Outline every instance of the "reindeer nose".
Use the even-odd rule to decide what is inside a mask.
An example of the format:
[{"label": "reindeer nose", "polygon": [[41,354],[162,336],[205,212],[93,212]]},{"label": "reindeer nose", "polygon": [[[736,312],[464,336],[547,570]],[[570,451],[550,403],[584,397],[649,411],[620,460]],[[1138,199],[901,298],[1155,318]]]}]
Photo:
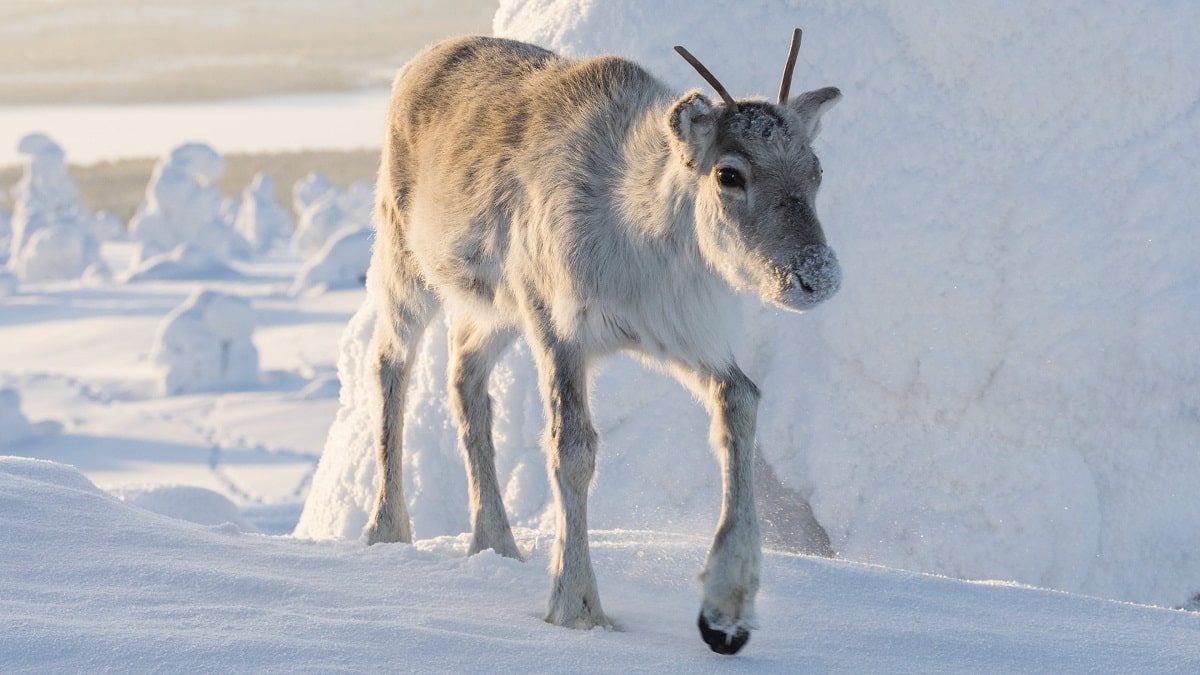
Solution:
[{"label": "reindeer nose", "polygon": [[821,244],[804,245],[794,257],[789,271],[795,284],[807,295],[806,301],[814,305],[833,296],[841,286],[841,269],[835,253],[832,248]]}]

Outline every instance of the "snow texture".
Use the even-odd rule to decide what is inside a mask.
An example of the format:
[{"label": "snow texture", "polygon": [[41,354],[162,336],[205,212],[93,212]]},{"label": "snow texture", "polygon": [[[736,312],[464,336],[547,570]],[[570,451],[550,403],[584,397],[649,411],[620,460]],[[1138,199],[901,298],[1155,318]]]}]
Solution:
[{"label": "snow texture", "polygon": [[188,143],[175,148],[156,164],[146,191],[146,198],[131,221],[129,228],[131,236],[142,244],[140,258],[132,262],[135,266],[157,255],[170,252],[182,244],[189,244],[200,248],[214,258],[224,260],[234,255],[245,255],[250,245],[230,226],[229,209],[214,183],[225,172],[224,160],[214,149],[203,143]]},{"label": "snow texture", "polygon": [[23,281],[33,282],[79,278],[87,268],[99,259],[99,245],[92,228],[107,223],[107,213],[98,219],[82,209],[76,187],[68,175],[64,152],[51,138],[39,133],[31,133],[19,140],[18,149],[26,158],[22,177],[14,189],[14,211],[7,229],[9,268]]},{"label": "snow texture", "polygon": [[5,541],[0,602],[0,672],[347,672],[681,672],[693,673],[896,672],[930,673],[1197,672],[1200,656],[1195,646],[1200,616],[1004,584],[974,584],[857,564],[776,553],[765,554],[759,605],[765,623],[743,655],[732,659],[711,654],[694,634],[694,589],[684,580],[701,566],[705,542],[698,538],[632,531],[593,532],[592,553],[617,630],[574,631],[544,623],[538,614],[546,593],[547,542],[535,531],[515,532],[529,559],[525,564],[487,552],[466,557],[466,536],[374,547],[245,534],[228,525],[204,526],[158,515],[104,493],[74,468],[51,462],[0,457],[0,541]]},{"label": "snow texture", "polygon": [[289,293],[296,295],[307,292],[322,292],[328,290],[361,286],[365,280],[370,261],[374,230],[370,228],[355,229],[349,226],[333,234],[319,252],[301,266]]},{"label": "snow texture", "polygon": [[258,352],[251,339],[254,328],[254,310],[246,299],[210,290],[200,290],[165,317],[159,328],[150,358],[160,367],[158,386],[160,394],[169,395],[250,387],[258,382]]},{"label": "snow texture", "polygon": [[274,241],[280,238],[290,236],[294,228],[291,217],[275,198],[275,184],[269,175],[259,172],[254,177],[250,185],[243,191],[235,222],[235,228],[248,243],[254,253],[260,254],[268,250]]},{"label": "snow texture", "polygon": [[[818,211],[846,274],[840,296],[803,317],[746,302],[740,362],[765,392],[758,425],[762,451],[784,484],[809,499],[840,557],[971,579],[1002,579],[1125,600],[1178,606],[1200,588],[1200,490],[1200,411],[1195,398],[1200,382],[1200,241],[1192,232],[1200,203],[1194,180],[1200,161],[1199,49],[1188,31],[1200,23],[1200,6],[1180,1],[1131,8],[1117,1],[921,6],[898,2],[857,3],[748,0],[731,12],[718,3],[555,0],[503,0],[495,18],[496,34],[539,43],[568,55],[615,53],[634,58],[682,91],[703,83],[669,46],[689,45],[735,95],[773,95],[793,25],[806,30],[793,91],[835,84],[845,93],[815,145],[826,172]],[[597,527],[645,527],[691,533],[709,530],[716,518],[720,479],[707,450],[705,417],[674,382],[619,358],[602,365],[592,389],[602,449],[590,516]],[[424,537],[466,531],[465,488],[446,401],[444,326],[430,328],[415,369],[408,415],[405,478],[417,535]],[[491,386],[497,402],[497,459],[510,515],[518,525],[543,526],[548,495],[537,440],[542,425],[530,360],[519,346],[499,364]],[[372,489],[369,413],[345,405],[335,424],[297,534],[357,538]],[[343,344],[343,397],[363,401],[361,356],[369,332],[362,313]]]}]

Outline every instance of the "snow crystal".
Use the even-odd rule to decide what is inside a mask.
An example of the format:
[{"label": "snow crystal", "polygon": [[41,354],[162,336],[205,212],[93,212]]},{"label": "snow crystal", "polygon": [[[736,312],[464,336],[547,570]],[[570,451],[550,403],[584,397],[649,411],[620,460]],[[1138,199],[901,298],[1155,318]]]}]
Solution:
[{"label": "snow crystal", "polygon": [[246,299],[209,290],[202,290],[193,294],[188,300],[165,317],[158,330],[150,357],[160,368],[158,384],[160,393],[167,395],[250,387],[258,382],[258,352],[251,340],[254,327],[254,310]]}]

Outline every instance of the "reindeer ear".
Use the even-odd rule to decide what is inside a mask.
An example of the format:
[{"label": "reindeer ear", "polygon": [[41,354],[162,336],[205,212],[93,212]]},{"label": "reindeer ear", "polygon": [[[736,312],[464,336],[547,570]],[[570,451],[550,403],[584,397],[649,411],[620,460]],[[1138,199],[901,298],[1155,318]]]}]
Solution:
[{"label": "reindeer ear", "polygon": [[815,138],[820,130],[820,122],[822,115],[835,105],[841,98],[841,92],[836,87],[826,87],[801,94],[788,103],[788,107],[798,114],[803,121],[805,131],[810,140]]},{"label": "reindeer ear", "polygon": [[715,116],[711,101],[697,90],[693,90],[677,100],[671,108],[666,120],[674,146],[686,166],[695,167],[700,160],[709,153],[715,138]]}]

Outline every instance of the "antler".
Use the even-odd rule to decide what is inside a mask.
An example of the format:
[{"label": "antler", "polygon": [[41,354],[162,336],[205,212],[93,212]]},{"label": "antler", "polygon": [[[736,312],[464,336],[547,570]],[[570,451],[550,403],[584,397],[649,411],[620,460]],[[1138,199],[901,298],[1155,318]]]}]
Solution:
[{"label": "antler", "polygon": [[683,46],[675,46],[674,48],[708,83],[724,101],[728,106],[732,108],[735,112],[739,110],[738,104],[723,86],[707,68],[702,64],[689,52]]},{"label": "antler", "polygon": [[793,34],[788,58],[786,62],[780,87],[778,101],[778,105],[786,105],[788,101],[790,88],[794,69],[801,41],[802,33],[801,29],[795,28]]}]

